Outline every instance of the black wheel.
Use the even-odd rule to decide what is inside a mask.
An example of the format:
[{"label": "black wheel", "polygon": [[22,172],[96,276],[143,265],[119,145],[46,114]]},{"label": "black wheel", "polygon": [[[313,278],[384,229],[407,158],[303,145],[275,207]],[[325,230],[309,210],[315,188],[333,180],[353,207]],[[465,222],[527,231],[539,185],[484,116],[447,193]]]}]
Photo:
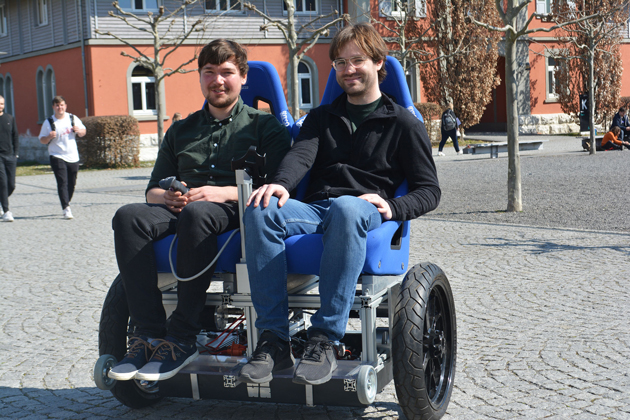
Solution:
[{"label": "black wheel", "polygon": [[[110,355],[121,361],[127,349],[127,331],[129,320],[129,314],[124,287],[119,274],[111,285],[103,305],[99,327],[99,356]],[[157,383],[148,383],[144,381],[128,380],[130,381],[117,381],[111,390],[115,398],[123,404],[131,408],[143,408],[156,403],[160,398]]]},{"label": "black wheel", "polygon": [[451,288],[447,278],[440,268],[433,264],[423,263],[415,266],[408,271],[403,281],[395,308],[392,343],[394,382],[399,403],[406,417],[410,420],[432,420],[439,419],[445,414],[453,390],[456,360],[456,322],[454,301]]}]

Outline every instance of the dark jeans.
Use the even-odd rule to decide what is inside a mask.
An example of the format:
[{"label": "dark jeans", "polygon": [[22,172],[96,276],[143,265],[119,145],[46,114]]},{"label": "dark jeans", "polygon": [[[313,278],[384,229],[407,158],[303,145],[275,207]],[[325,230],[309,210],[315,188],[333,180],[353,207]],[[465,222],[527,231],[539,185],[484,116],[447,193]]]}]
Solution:
[{"label": "dark jeans", "polygon": [[0,203],[4,212],[9,211],[9,202],[8,197],[12,194],[15,189],[15,179],[17,158],[13,155],[0,155]]},{"label": "dark jeans", "polygon": [[441,133],[442,137],[439,146],[439,151],[441,152],[446,142],[449,137],[452,139],[454,147],[456,152],[459,152],[459,148],[457,136],[457,129],[453,129],[453,130],[446,131],[441,129]]},{"label": "dark jeans", "polygon": [[623,144],[625,145],[618,145],[610,141],[604,145],[603,144],[602,149],[607,150],[622,150],[624,146],[625,147],[630,150],[630,146]]},{"label": "dark jeans", "polygon": [[238,206],[236,202],[227,203],[193,202],[186,206],[179,215],[170,212],[164,205],[152,204],[132,204],[124,206],[118,210],[113,219],[116,257],[126,294],[130,316],[131,334],[159,338],[169,335],[184,343],[194,343],[201,328],[199,317],[205,306],[206,294],[214,271],[214,267],[196,279],[186,282],[177,282],[178,303],[166,331],[166,317],[162,302],[162,295],[158,288],[157,275],[153,242],[174,233],[178,234],[177,255],[177,274],[181,277],[190,277],[202,271],[218,253],[217,235],[239,227]]},{"label": "dark jeans", "polygon": [[79,168],[79,162],[69,163],[55,156],[50,156],[50,163],[56,179],[58,193],[62,208],[64,209],[69,206],[71,200],[74,192]]}]

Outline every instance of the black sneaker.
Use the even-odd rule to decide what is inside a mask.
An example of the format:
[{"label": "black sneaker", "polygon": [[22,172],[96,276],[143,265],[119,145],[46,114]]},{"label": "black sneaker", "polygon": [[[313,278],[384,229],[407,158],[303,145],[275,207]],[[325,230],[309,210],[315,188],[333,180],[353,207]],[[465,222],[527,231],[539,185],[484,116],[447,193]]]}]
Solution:
[{"label": "black sneaker", "polygon": [[310,338],[306,343],[304,353],[301,360],[296,368],[293,380],[293,383],[315,385],[322,384],[330,380],[333,372],[337,366],[337,362],[335,352],[333,345],[324,334],[318,334]]},{"label": "black sneaker", "polygon": [[255,351],[239,373],[238,380],[245,383],[251,383],[256,384],[270,382],[273,378],[272,372],[290,368],[295,364],[295,360],[293,356],[290,343],[281,339],[273,333],[265,330],[261,335]]},{"label": "black sneaker", "polygon": [[174,376],[184,367],[200,356],[195,343],[188,345],[181,343],[170,337],[167,338],[158,342],[152,356],[147,364],[136,373],[135,379],[150,381],[156,381],[168,379]]},{"label": "black sneaker", "polygon": [[153,352],[153,348],[150,343],[146,341],[146,337],[131,337],[128,342],[128,350],[123,359],[114,366],[108,373],[108,377],[113,379],[122,381],[134,378],[139,369],[141,369],[149,360]]}]

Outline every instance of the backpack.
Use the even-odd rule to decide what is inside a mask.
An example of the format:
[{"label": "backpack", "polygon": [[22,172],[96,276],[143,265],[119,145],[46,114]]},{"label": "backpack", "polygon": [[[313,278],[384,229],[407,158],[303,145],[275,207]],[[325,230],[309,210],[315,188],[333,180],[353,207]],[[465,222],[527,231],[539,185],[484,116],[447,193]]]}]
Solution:
[{"label": "backpack", "polygon": [[[56,131],[55,125],[53,119],[53,117],[52,116],[47,119],[50,125],[51,131]],[[68,113],[71,123],[71,127],[75,126],[74,125],[74,115],[69,113]]]},{"label": "backpack", "polygon": [[[56,128],[53,119],[52,115],[51,117],[47,118],[48,123],[49,121],[51,131],[56,131]],[[71,123],[71,127],[74,127],[74,115],[69,113],[68,113]],[[51,141],[47,144],[50,144],[53,140],[52,138]]]},{"label": "backpack", "polygon": [[446,131],[450,131],[456,128],[457,126],[456,121],[453,116],[451,112],[445,112],[442,117],[442,126],[445,132]]}]

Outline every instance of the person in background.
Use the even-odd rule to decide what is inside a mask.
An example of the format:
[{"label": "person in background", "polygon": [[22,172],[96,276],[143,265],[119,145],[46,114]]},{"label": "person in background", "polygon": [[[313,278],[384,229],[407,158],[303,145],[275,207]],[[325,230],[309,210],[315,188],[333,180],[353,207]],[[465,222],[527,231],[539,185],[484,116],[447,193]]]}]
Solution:
[{"label": "person in background", "polygon": [[61,96],[56,96],[51,103],[55,114],[43,123],[39,135],[40,143],[48,145],[48,150],[50,157],[50,163],[56,179],[58,193],[65,219],[74,219],[70,208],[70,204],[75,188],[79,167],[79,154],[75,136],[82,137],[86,135],[86,128],[78,117],[67,112],[67,105],[65,99]]},{"label": "person in background", "polygon": [[618,126],[614,126],[611,131],[607,132],[604,136],[602,140],[601,145],[602,149],[607,150],[621,150],[624,146],[630,150],[630,142],[617,139],[620,135],[621,131]]},{"label": "person in background", "polygon": [[177,112],[173,115],[172,121],[173,123],[181,120],[182,118],[182,117],[181,113]]},{"label": "person in background", "polygon": [[445,156],[443,152],[443,148],[446,142],[449,137],[452,139],[455,150],[458,155],[464,153],[460,150],[457,137],[457,130],[459,121],[455,114],[453,110],[453,104],[451,100],[448,104],[446,109],[442,115],[441,120],[441,140],[439,144],[438,156]]},{"label": "person in background", "polygon": [[618,111],[613,118],[613,120],[609,130],[610,133],[614,127],[618,127],[620,129],[620,133],[618,136],[618,140],[623,141],[625,136],[630,135],[629,130],[630,132],[630,123],[624,107],[621,107]]},{"label": "person in background", "polygon": [[15,189],[15,183],[16,167],[19,149],[19,139],[16,122],[13,116],[4,111],[5,105],[5,101],[4,97],[0,96],[0,199],[2,220],[6,222],[13,222],[14,218],[12,213],[9,208],[9,197]]}]

